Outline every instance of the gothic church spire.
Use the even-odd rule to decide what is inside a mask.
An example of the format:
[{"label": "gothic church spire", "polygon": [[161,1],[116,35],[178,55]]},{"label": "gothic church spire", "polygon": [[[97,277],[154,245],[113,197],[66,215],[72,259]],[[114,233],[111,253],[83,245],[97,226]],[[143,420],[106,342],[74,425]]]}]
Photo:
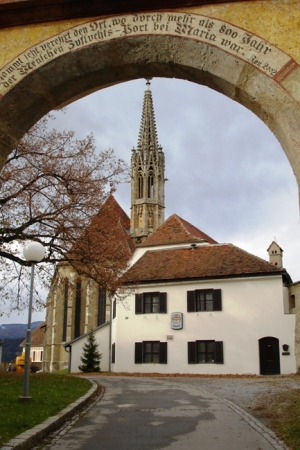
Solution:
[{"label": "gothic church spire", "polygon": [[138,143],[137,147],[139,151],[148,152],[154,149],[158,150],[159,147],[158,144],[156,126],[152,96],[152,93],[150,89],[150,81],[148,78],[146,83],[147,87],[145,91],[144,98],[142,115],[139,134]]},{"label": "gothic church spire", "polygon": [[164,167],[165,163],[164,154],[161,147],[158,143],[154,111],[152,95],[150,88],[150,80],[147,79],[147,87],[144,94],[144,98],[141,122],[137,148],[132,150],[131,165],[131,235],[136,243],[140,242],[158,228],[164,221]]}]

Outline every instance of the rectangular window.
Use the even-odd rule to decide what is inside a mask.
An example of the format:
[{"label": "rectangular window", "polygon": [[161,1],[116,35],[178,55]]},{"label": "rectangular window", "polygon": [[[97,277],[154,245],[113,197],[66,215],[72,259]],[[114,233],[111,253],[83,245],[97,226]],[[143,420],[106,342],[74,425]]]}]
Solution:
[{"label": "rectangular window", "polygon": [[295,307],[295,302],[296,304],[295,299],[295,295],[290,295],[289,300],[289,309],[294,309]]},{"label": "rectangular window", "polygon": [[187,291],[187,312],[211,311],[222,311],[222,306],[221,289],[202,289],[204,290]]},{"label": "rectangular window", "polygon": [[116,318],[116,300],[113,300],[113,318]]},{"label": "rectangular window", "polygon": [[139,342],[135,343],[135,363],[140,364],[145,363],[167,364],[167,342],[153,341],[145,341],[143,342]]},{"label": "rectangular window", "polygon": [[215,362],[214,341],[198,341],[197,344],[197,363],[213,363]]},{"label": "rectangular window", "polygon": [[144,296],[144,313],[159,313],[160,311],[160,304],[159,293],[145,293]]},{"label": "rectangular window", "polygon": [[159,352],[160,342],[156,341],[158,342],[144,342],[144,349],[143,347],[144,353],[143,362],[146,363],[159,363]]},{"label": "rectangular window", "polygon": [[43,359],[43,351],[41,351],[40,356],[40,360],[42,363]]},{"label": "rectangular window", "polygon": [[155,314],[162,313],[167,313],[167,294],[158,292],[148,292],[150,293],[136,294],[135,297],[135,313],[138,314],[157,313]]},{"label": "rectangular window", "polygon": [[224,364],[223,347],[223,341],[205,340],[199,340],[192,342],[188,342],[188,364],[205,364],[209,363],[214,364]]},{"label": "rectangular window", "polygon": [[112,348],[111,363],[113,363],[114,365],[115,361],[115,343],[112,344]]},{"label": "rectangular window", "polygon": [[197,290],[196,293],[196,311],[213,311],[213,290]]}]

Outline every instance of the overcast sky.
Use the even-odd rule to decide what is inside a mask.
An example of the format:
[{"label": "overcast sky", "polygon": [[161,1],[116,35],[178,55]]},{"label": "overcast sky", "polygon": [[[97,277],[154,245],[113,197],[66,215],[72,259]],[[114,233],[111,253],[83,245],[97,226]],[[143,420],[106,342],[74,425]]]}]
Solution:
[{"label": "overcast sky", "polygon": [[[221,243],[231,243],[268,261],[267,248],[274,239],[284,250],[284,265],[294,281],[299,281],[298,255],[300,248],[300,232],[297,184],[291,168],[279,142],[263,122],[244,107],[206,87],[180,80],[154,78],[151,84],[159,144],[163,147],[166,162],[165,175],[167,179],[165,190],[165,218],[175,213],[191,223]],[[70,105],[65,115],[58,114],[55,127],[75,130],[79,138],[93,132],[98,150],[113,148],[117,156],[130,164],[131,148],[137,146],[145,87],[145,79],[120,84],[101,90]],[[121,185],[115,196],[125,211],[130,216],[130,185]],[[27,314],[18,316],[0,317],[0,323],[27,322]],[[44,320],[45,314],[33,314],[33,320]]]}]

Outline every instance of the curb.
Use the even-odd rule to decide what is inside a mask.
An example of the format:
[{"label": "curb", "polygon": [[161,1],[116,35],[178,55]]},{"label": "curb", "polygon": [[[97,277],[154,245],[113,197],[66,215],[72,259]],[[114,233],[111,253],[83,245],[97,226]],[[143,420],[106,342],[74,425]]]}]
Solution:
[{"label": "curb", "polygon": [[260,421],[243,409],[241,408],[231,401],[224,398],[218,396],[208,391],[207,392],[221,402],[225,404],[232,410],[236,413],[254,429],[260,434],[265,437],[266,440],[273,446],[275,450],[289,450],[282,440],[280,440],[272,430],[271,430]]},{"label": "curb", "polygon": [[[252,428],[262,436],[269,442],[275,450],[290,450],[281,439],[269,428],[261,421],[251,414],[248,413],[244,408],[239,406],[234,402],[216,394],[213,391],[213,387],[208,388],[206,387],[198,387],[198,390],[203,392],[220,402],[224,404],[238,415],[244,421]],[[258,450],[261,450],[260,446]]]},{"label": "curb", "polygon": [[50,417],[40,424],[31,429],[26,431],[7,442],[0,450],[8,450],[12,449],[21,450],[29,450],[47,435],[51,432],[58,429],[67,420],[88,403],[96,392],[99,387],[99,385],[90,379],[92,386],[86,394],[62,410],[57,415]]}]

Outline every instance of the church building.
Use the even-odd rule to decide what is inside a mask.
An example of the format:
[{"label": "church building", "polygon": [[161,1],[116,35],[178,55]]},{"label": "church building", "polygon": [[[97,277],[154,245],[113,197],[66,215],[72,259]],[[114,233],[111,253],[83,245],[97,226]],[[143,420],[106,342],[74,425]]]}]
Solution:
[{"label": "church building", "polygon": [[164,220],[164,208],[165,160],[163,151],[158,142],[150,81],[147,79],[137,148],[132,150],[131,163],[131,215],[130,220],[113,196],[108,197],[95,219],[99,227],[109,224],[110,234],[102,245],[109,245],[109,239],[116,240],[128,266],[121,278],[122,284],[116,293],[107,292],[92,280],[81,276],[67,263],[60,264],[53,279],[47,305],[47,321],[44,370],[53,371],[68,367],[71,372],[78,372],[84,344],[89,334],[93,331],[101,354],[101,371],[120,372],[202,374],[287,374],[296,372],[295,347],[295,315],[290,305],[289,291],[290,277],[282,265],[282,250],[275,241],[268,247],[269,262],[257,257],[231,244],[219,243],[196,227],[175,214]]}]

